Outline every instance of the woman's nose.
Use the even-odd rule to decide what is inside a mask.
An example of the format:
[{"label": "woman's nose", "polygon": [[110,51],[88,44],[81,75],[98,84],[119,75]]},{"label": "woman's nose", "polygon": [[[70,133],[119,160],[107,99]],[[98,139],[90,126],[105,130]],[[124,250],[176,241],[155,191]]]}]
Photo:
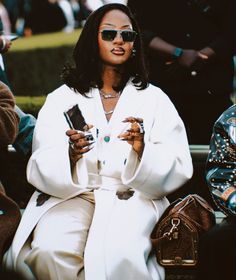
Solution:
[{"label": "woman's nose", "polygon": [[120,32],[117,32],[117,33],[113,41],[113,42],[120,43],[124,43],[124,41],[122,36]]}]

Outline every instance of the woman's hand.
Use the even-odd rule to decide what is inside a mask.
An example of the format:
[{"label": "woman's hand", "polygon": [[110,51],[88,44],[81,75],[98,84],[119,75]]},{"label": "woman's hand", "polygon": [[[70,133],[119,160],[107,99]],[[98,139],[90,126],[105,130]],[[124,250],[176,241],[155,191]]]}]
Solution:
[{"label": "woman's hand", "polygon": [[119,138],[124,141],[128,141],[126,142],[131,145],[133,149],[138,155],[139,159],[141,159],[143,152],[145,144],[144,143],[144,136],[143,119],[139,118],[132,117],[128,117],[122,122],[129,123],[127,122],[131,123],[131,127],[124,133],[119,135],[118,138]]},{"label": "woman's hand", "polygon": [[79,159],[82,158],[83,154],[86,153],[92,149],[91,145],[95,142],[89,138],[91,137],[89,137],[83,132],[71,129],[66,131],[66,134],[69,138],[69,155],[72,167],[74,167],[74,166]]}]

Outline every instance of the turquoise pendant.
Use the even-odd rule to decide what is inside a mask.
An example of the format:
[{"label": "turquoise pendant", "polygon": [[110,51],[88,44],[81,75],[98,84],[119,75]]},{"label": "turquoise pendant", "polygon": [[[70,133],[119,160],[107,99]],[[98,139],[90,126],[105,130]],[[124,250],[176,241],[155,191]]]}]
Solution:
[{"label": "turquoise pendant", "polygon": [[109,142],[110,140],[110,136],[105,136],[104,139],[105,142]]}]

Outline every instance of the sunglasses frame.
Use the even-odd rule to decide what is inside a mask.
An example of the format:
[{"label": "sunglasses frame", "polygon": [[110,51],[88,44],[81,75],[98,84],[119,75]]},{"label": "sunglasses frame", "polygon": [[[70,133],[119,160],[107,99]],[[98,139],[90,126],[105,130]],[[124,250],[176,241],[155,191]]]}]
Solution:
[{"label": "sunglasses frame", "polygon": [[[125,29],[102,29],[104,30],[100,30],[99,33],[101,33],[102,40],[107,41],[108,41],[112,42],[117,36],[117,34],[119,34],[124,42],[134,42],[136,38],[137,34],[137,32],[133,30],[127,29],[129,30]],[[114,38],[108,39],[109,38],[104,38],[104,32],[106,32],[107,31],[116,32]],[[125,34],[125,32],[129,32],[132,33],[133,37],[134,37],[133,40],[128,40],[124,38],[122,34]]]}]

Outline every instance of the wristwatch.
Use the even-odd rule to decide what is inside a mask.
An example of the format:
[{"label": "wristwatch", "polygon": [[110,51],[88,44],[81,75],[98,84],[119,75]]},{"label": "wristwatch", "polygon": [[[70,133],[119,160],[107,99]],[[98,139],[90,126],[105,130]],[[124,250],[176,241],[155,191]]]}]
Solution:
[{"label": "wristwatch", "polygon": [[183,53],[183,49],[181,48],[176,47],[174,50],[173,54],[172,55],[174,59],[176,59],[180,57]]}]

